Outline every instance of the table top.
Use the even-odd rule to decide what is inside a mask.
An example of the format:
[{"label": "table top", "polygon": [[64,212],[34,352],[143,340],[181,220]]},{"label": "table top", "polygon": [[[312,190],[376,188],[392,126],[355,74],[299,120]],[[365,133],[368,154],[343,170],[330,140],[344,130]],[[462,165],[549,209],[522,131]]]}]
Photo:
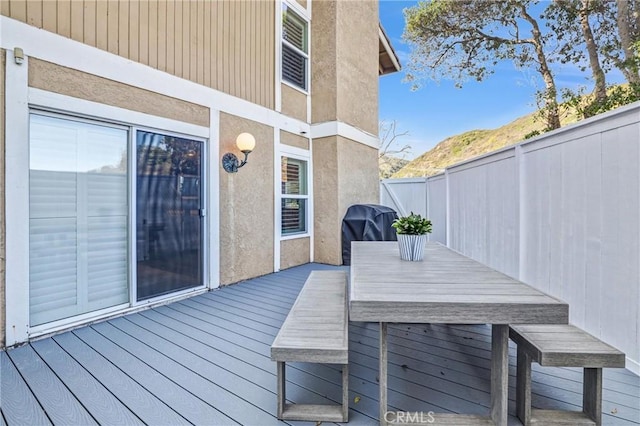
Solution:
[{"label": "table top", "polygon": [[376,322],[494,324],[542,324],[549,323],[568,324],[568,305],[564,302],[435,242],[427,242],[424,260],[415,262],[400,260],[397,242],[352,242],[350,281],[350,320]]}]

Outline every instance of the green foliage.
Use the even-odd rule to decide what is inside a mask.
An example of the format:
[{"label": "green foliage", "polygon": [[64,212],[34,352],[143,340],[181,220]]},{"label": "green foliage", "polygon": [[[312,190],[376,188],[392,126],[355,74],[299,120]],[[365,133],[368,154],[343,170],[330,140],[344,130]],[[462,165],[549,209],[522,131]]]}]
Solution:
[{"label": "green foliage", "polygon": [[536,2],[529,0],[517,1],[432,0],[421,1],[418,5],[405,9],[406,28],[403,37],[412,47],[412,54],[407,79],[414,84],[414,88],[418,87],[420,75],[427,74],[429,78],[437,80],[441,77],[455,81],[459,87],[468,79],[481,81],[493,73],[496,65],[503,60],[513,61],[517,67],[525,66],[534,61],[535,55],[534,47],[529,39],[520,37],[521,14],[524,8]]},{"label": "green foliage", "polygon": [[422,235],[432,232],[432,225],[430,220],[412,212],[411,212],[409,216],[401,217],[395,220],[392,225],[396,230],[397,234]]},{"label": "green foliage", "polygon": [[582,118],[588,118],[640,100],[640,84],[631,83],[631,84],[609,86],[607,89],[607,96],[604,100],[599,100],[591,94],[585,94],[585,88],[581,87],[574,91],[568,89],[564,89],[562,95],[565,107],[572,110]]},{"label": "green foliage", "polygon": [[526,140],[538,136],[543,133],[539,130],[534,130],[524,135],[524,139]]}]

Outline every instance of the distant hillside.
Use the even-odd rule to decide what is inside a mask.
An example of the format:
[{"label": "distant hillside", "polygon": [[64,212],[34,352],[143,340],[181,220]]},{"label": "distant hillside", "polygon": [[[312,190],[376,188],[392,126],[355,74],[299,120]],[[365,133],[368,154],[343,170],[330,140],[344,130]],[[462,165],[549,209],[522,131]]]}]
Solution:
[{"label": "distant hillside", "polygon": [[[537,130],[541,132],[544,126],[542,120],[534,121],[535,112],[517,119],[508,124],[493,130],[474,130],[450,137],[437,144],[434,148],[411,161],[401,169],[391,176],[394,178],[430,176],[441,172],[444,168],[467,159],[522,141],[525,135]],[[562,126],[577,121],[575,115],[562,118]]]},{"label": "distant hillside", "polygon": [[390,178],[393,174],[397,172],[409,163],[409,160],[399,158],[389,155],[384,155],[379,158],[379,175],[380,179]]}]

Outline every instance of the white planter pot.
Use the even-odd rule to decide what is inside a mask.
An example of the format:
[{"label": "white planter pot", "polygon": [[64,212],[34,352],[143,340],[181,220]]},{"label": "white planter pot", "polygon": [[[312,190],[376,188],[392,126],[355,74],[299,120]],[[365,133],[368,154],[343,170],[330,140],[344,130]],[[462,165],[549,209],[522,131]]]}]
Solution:
[{"label": "white planter pot", "polygon": [[424,250],[427,239],[427,235],[419,235],[397,234],[400,256],[402,260],[411,261],[422,261],[424,257]]}]

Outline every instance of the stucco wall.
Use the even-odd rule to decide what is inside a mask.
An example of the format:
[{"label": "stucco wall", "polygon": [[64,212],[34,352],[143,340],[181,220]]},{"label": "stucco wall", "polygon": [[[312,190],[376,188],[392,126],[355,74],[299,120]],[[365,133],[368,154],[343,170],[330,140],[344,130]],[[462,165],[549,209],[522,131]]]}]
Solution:
[{"label": "stucco wall", "polygon": [[377,164],[378,150],[340,136],[334,136],[325,138],[315,139],[313,143],[314,181],[314,202],[315,230],[314,261],[338,265],[342,263],[341,246],[341,223],[348,207],[354,204],[379,203],[379,182]]},{"label": "stucco wall", "polygon": [[310,238],[307,237],[281,241],[280,266],[281,269],[285,269],[307,263],[310,261]]},{"label": "stucco wall", "polygon": [[225,285],[272,272],[274,265],[273,249],[274,245],[274,213],[273,128],[221,112],[220,121],[220,144],[219,161],[226,151],[242,156],[235,146],[235,140],[238,134],[244,132],[251,132],[256,140],[255,150],[250,154],[248,163],[236,173],[228,173],[220,167],[220,254],[221,284]]},{"label": "stucco wall", "polygon": [[337,120],[337,74],[336,51],[336,1],[327,1],[313,3],[313,18],[311,24],[311,93],[312,113],[311,122],[316,123]]},{"label": "stucco wall", "polygon": [[339,172],[337,158],[338,141],[336,136],[324,138],[314,139],[312,146],[314,173],[313,179],[314,191],[314,260],[322,263],[341,264],[340,235],[340,224],[341,217],[338,210],[339,190]]},{"label": "stucco wall", "polygon": [[379,181],[378,158],[378,150],[343,137],[337,137],[338,145],[338,163],[340,182],[339,197],[339,201],[340,221],[351,204],[379,203]]},{"label": "stucco wall", "polygon": [[313,9],[312,32],[312,86],[312,123],[337,120],[345,122],[372,134],[378,134],[378,46],[378,1],[364,0],[362,1],[323,1],[314,3]]},{"label": "stucco wall", "polygon": [[188,102],[117,82],[34,58],[29,59],[29,86],[82,99],[171,119],[208,127],[210,123],[209,108]]},{"label": "stucco wall", "polygon": [[339,119],[372,134],[378,135],[378,82],[379,78],[378,69],[379,64],[378,17],[378,0],[361,0],[359,1],[338,1],[339,8],[336,16],[338,47],[337,58],[338,74],[337,83],[338,115]]},{"label": "stucco wall", "polygon": [[307,150],[309,149],[309,139],[306,137],[281,130],[280,135],[280,142],[283,144],[296,147]]},{"label": "stucco wall", "polygon": [[0,213],[0,251],[0,348],[5,347],[5,333],[6,329],[5,306],[5,288],[6,284],[5,275],[5,240],[6,234],[4,210],[5,212],[5,162],[4,158],[5,146],[5,82],[6,52],[4,49],[0,49],[0,150],[3,154],[3,159],[0,163]]},{"label": "stucco wall", "polygon": [[286,84],[281,84],[281,97],[282,101],[281,108],[282,113],[291,117],[296,118],[304,122],[308,122],[307,115],[307,95],[293,88]]}]

